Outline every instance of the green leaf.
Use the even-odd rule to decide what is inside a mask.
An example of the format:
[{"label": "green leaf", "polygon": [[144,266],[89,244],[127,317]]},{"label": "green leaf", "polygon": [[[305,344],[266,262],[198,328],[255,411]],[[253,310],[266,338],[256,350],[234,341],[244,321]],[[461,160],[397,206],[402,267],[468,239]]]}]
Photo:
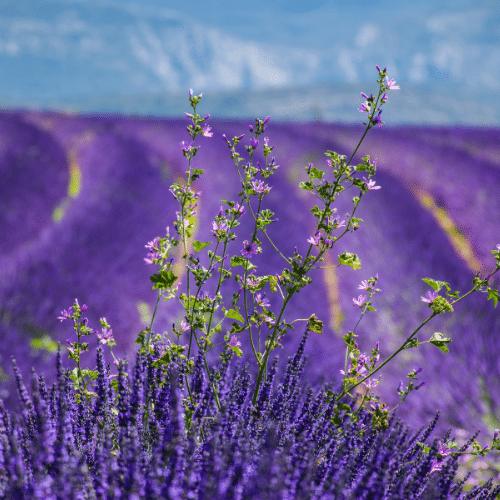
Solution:
[{"label": "green leaf", "polygon": [[349,412],[351,411],[351,407],[349,405],[345,404],[339,404],[338,406],[340,410],[345,412]]},{"label": "green leaf", "polygon": [[431,343],[437,347],[441,350],[446,353],[450,352],[449,351],[446,345],[447,343],[451,342],[451,338],[447,338],[443,337],[441,333],[437,332],[435,332],[429,341]]},{"label": "green leaf", "polygon": [[172,270],[161,270],[159,274],[154,274],[150,276],[151,283],[154,283],[153,289],[158,288],[168,288],[172,286],[178,278],[175,275]]},{"label": "green leaf", "polygon": [[314,187],[311,182],[300,182],[299,184],[299,188],[306,190],[311,191],[315,188]]},{"label": "green leaf", "polygon": [[196,253],[202,250],[206,247],[211,244],[211,242],[207,242],[203,243],[197,240],[193,242],[193,247]]},{"label": "green leaf", "polygon": [[157,360],[152,363],[152,366],[156,367],[160,367],[162,365],[166,365],[168,366],[172,360],[171,352],[167,351]]},{"label": "green leaf", "polygon": [[405,347],[405,349],[418,347],[419,343],[420,342],[416,339],[412,339],[406,343],[404,349]]},{"label": "green leaf", "polygon": [[499,291],[495,289],[488,289],[488,295],[487,300],[492,300],[494,304],[495,309],[496,308],[499,298]]},{"label": "green leaf", "polygon": [[244,323],[245,320],[244,319],[239,312],[233,309],[232,309],[225,311],[223,310],[224,313],[226,317],[236,320],[242,323]]},{"label": "green leaf", "polygon": [[450,292],[450,288],[449,283],[437,280],[434,280],[430,278],[423,278],[422,280],[430,286],[435,290],[439,292],[442,287],[446,285],[447,291],[448,292]]},{"label": "green leaf", "polygon": [[317,179],[321,180],[324,174],[324,172],[320,170],[315,167],[312,167],[309,173],[309,176],[313,178],[317,178]]},{"label": "green leaf", "polygon": [[243,257],[239,256],[235,256],[231,257],[231,267],[235,267],[240,265],[244,265],[246,261],[247,260]]},{"label": "green leaf", "polygon": [[323,333],[323,321],[319,320],[314,314],[310,316],[307,327],[308,330],[313,332],[319,334]]},{"label": "green leaf", "polygon": [[243,356],[242,355],[242,352],[240,348],[236,346],[231,346],[231,350],[239,357]]},{"label": "green leaf", "polygon": [[361,267],[361,262],[358,256],[349,252],[344,252],[344,253],[338,256],[340,266],[341,265],[346,265],[351,267],[354,269],[360,269]]}]

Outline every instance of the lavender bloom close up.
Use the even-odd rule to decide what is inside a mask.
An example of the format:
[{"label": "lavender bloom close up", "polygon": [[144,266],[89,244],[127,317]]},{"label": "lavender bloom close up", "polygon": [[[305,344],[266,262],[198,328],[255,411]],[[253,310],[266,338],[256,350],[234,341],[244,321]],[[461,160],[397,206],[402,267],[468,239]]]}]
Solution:
[{"label": "lavender bloom close up", "polygon": [[[446,450],[447,435],[441,440],[433,439],[428,455],[416,444],[428,439],[438,420],[438,414],[428,426],[412,436],[401,422],[393,419],[386,430],[376,433],[370,429],[370,416],[365,410],[359,412],[357,424],[341,413],[338,427],[331,423],[333,405],[325,396],[332,386],[325,386],[316,392],[300,384],[305,362],[304,355],[307,330],[295,355],[289,358],[283,380],[275,386],[277,363],[275,358],[255,406],[249,401],[250,374],[232,362],[216,366],[220,388],[227,394],[220,412],[215,418],[204,419],[214,407],[213,393],[203,371],[201,355],[194,366],[193,403],[183,410],[185,359],[176,356],[168,366],[154,362],[161,357],[160,344],[155,344],[155,353],[145,356],[139,351],[131,377],[125,373],[123,363],[119,364],[117,384],[111,386],[109,368],[105,370],[102,348],[97,349],[97,390],[78,404],[69,386],[68,370],[63,369],[60,352],[57,357],[57,381],[49,391],[42,377],[33,372],[30,398],[13,359],[20,398],[20,413],[9,413],[0,399],[0,497],[5,498],[131,499],[159,500],[165,498],[274,500],[278,498],[309,498],[317,500],[340,498],[347,500],[452,499],[494,500],[500,489],[488,483],[464,494],[461,484],[453,484],[457,459]],[[145,397],[150,397],[149,422],[144,426]],[[183,421],[182,414],[188,408],[193,416],[188,427]],[[239,345],[234,336],[230,344]]]}]

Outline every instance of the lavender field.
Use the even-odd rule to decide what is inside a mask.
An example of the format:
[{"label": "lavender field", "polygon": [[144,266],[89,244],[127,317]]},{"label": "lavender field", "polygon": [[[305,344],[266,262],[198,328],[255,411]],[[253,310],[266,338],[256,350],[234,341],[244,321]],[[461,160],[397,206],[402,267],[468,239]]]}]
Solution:
[{"label": "lavender field", "polygon": [[[178,143],[189,139],[186,119],[160,119],[66,115],[49,112],[12,111],[0,113],[0,396],[10,408],[18,401],[10,356],[14,355],[27,382],[32,366],[51,383],[55,378],[54,342],[60,341],[66,354],[66,340],[77,341],[71,325],[56,318],[77,299],[88,306],[89,327],[100,330],[99,318],[105,316],[116,338],[115,355],[135,359],[137,333],[148,325],[157,297],[149,278],[157,267],[145,265],[146,243],[172,229],[178,204],[169,192],[170,184],[182,181],[187,164]],[[343,335],[354,328],[361,310],[351,301],[361,293],[357,285],[378,273],[381,292],[372,297],[377,312],[367,313],[356,331],[361,352],[368,352],[380,341],[382,361],[431,313],[421,298],[430,288],[421,278],[449,281],[452,290],[469,291],[476,271],[483,277],[496,267],[491,251],[500,241],[500,129],[415,127],[383,128],[370,129],[351,164],[357,164],[365,154],[377,160],[376,184],[383,187],[364,196],[355,215],[363,219],[360,229],[340,239],[323,264],[332,267],[343,250],[355,253],[361,258],[361,271],[344,266],[312,272],[313,283],[294,297],[286,313],[287,322],[315,314],[326,324],[322,335],[310,335],[306,347],[307,362],[304,376],[312,385],[324,381],[339,382],[345,354]],[[419,380],[427,383],[398,409],[397,415],[415,430],[426,424],[440,411],[436,432],[442,434],[452,426],[454,435],[468,437],[480,428],[479,442],[488,443],[495,427],[500,427],[500,310],[480,292],[457,304],[454,313],[435,317],[416,337],[427,341],[435,331],[452,338],[449,355],[428,344],[402,353],[384,372],[377,392],[391,409],[400,401],[396,389],[407,373],[421,365]],[[273,124],[272,116],[265,133],[280,169],[268,182],[274,187],[263,202],[280,220],[267,231],[285,256],[293,256],[294,248],[305,255],[315,219],[309,212],[317,200],[298,186],[308,162],[325,169],[327,149],[350,157],[365,127],[334,124]],[[201,193],[195,239],[212,242],[212,222],[222,206],[221,199],[236,200],[241,186],[223,136],[247,135],[236,149],[247,159],[244,145],[249,143],[248,125],[253,122],[210,119],[213,138],[198,137],[195,145],[201,146],[192,166],[206,171],[194,185]],[[177,301],[161,301],[153,329],[173,340],[172,325],[184,317]],[[258,275],[281,273],[284,261],[264,242],[264,253],[253,258]],[[283,339],[284,349],[278,351],[281,367],[299,345],[305,323],[297,322],[295,331]],[[253,227],[248,211],[242,218],[230,254],[238,254]],[[341,220],[352,211],[352,199],[359,190],[350,190],[341,194],[336,205]],[[89,336],[90,352],[81,356],[86,366],[95,366],[97,338]],[[228,304],[238,286],[232,278],[223,292]],[[263,290],[276,311],[281,299],[267,287]],[[248,339],[242,334],[243,359],[251,359]],[[180,255],[176,255],[176,270],[185,286]],[[265,163],[260,148],[253,160]],[[201,103],[196,111],[208,114]],[[215,289],[209,280],[207,293]],[[498,288],[500,279],[491,281]]]}]

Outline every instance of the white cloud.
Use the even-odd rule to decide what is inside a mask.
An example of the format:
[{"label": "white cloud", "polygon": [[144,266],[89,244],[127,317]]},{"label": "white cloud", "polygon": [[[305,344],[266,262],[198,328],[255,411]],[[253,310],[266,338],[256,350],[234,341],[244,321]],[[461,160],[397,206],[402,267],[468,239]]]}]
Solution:
[{"label": "white cloud", "polygon": [[379,35],[379,30],[375,24],[371,23],[366,24],[362,25],[355,37],[355,42],[360,48],[364,48],[374,43]]}]

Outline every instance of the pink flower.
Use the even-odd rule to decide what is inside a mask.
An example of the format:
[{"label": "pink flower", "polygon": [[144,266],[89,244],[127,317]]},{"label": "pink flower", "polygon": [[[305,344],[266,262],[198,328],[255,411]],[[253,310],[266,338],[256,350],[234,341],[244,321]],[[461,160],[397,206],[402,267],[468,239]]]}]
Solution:
[{"label": "pink flower", "polygon": [[209,137],[209,138],[213,136],[213,132],[210,132],[211,128],[209,125],[205,125],[204,130],[203,128],[202,135],[205,137]]},{"label": "pink flower", "polygon": [[320,241],[320,232],[318,229],[315,234],[315,236],[312,236],[306,241],[313,245],[319,245]]},{"label": "pink flower", "polygon": [[354,297],[353,299],[354,305],[360,306],[360,307],[365,303],[366,297],[361,295],[359,295],[357,301]]},{"label": "pink flower", "polygon": [[399,86],[395,86],[395,80],[393,79],[389,80],[388,77],[389,76],[385,76],[386,80],[388,89],[392,90],[396,89],[400,89],[400,87]]},{"label": "pink flower", "polygon": [[233,347],[240,347],[241,345],[241,343],[240,343],[235,335],[232,335],[231,339],[230,340],[230,346]]},{"label": "pink flower", "polygon": [[61,321],[65,320],[71,317],[72,313],[73,313],[72,308],[71,306],[68,310],[65,310],[61,311],[61,316],[56,319],[59,319]]},{"label": "pink flower", "polygon": [[367,189],[370,190],[376,190],[381,188],[381,186],[375,186],[375,181],[373,180],[368,181],[366,178],[367,177],[363,177],[367,185]]},{"label": "pink flower", "polygon": [[430,304],[431,303],[436,299],[438,292],[436,291],[432,292],[428,291],[426,294],[426,297],[421,297],[421,301],[426,302]]},{"label": "pink flower", "polygon": [[102,328],[102,334],[99,334],[96,330],[96,334],[98,338],[102,344],[109,344],[110,341],[115,339],[113,339],[112,329]]}]

